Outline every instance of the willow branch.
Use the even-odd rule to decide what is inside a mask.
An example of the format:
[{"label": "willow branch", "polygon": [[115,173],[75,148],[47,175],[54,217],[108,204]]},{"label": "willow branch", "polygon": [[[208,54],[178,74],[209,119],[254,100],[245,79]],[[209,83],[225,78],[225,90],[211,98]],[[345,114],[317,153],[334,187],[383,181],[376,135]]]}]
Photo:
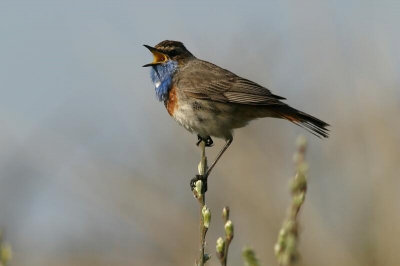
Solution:
[{"label": "willow branch", "polygon": [[225,207],[223,210],[222,214],[222,218],[225,225],[224,224],[225,234],[225,240],[224,238],[223,240],[221,236],[217,241],[216,249],[217,251],[217,256],[220,262],[221,266],[226,266],[227,264],[228,253],[230,244],[234,236],[234,229],[233,224],[229,218],[230,211],[229,207]]},{"label": "willow branch", "polygon": [[[210,255],[205,254],[204,250],[206,241],[205,242],[206,233],[207,233],[211,217],[210,211],[205,204],[205,193],[203,193],[203,182],[200,180],[198,180],[195,185],[197,185],[193,191],[195,197],[198,201],[199,205],[199,248],[196,263],[197,266],[203,266],[208,259],[210,259]],[[205,142],[201,141],[199,145],[201,152],[201,160],[198,166],[199,175],[204,175],[207,170],[207,158],[205,152]]]},{"label": "willow branch", "polygon": [[279,265],[286,266],[290,265],[298,260],[299,254],[297,249],[298,239],[298,224],[297,220],[299,212],[304,201],[307,190],[307,176],[308,166],[305,160],[306,142],[305,138],[301,137],[297,140],[297,152],[295,153],[294,160],[297,168],[296,173],[291,182],[292,203],[288,210],[288,214],[279,233],[278,240],[275,246],[275,254],[278,260]]}]

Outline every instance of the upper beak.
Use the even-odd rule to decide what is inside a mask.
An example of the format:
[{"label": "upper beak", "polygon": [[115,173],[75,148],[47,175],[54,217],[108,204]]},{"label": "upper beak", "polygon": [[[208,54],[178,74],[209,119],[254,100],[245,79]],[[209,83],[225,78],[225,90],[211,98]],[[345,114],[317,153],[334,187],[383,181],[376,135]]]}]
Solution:
[{"label": "upper beak", "polygon": [[148,48],[153,55],[154,57],[154,61],[151,63],[143,65],[143,67],[155,66],[156,65],[161,64],[168,60],[169,58],[168,56],[160,52],[155,48],[147,45],[143,45],[147,48]]}]

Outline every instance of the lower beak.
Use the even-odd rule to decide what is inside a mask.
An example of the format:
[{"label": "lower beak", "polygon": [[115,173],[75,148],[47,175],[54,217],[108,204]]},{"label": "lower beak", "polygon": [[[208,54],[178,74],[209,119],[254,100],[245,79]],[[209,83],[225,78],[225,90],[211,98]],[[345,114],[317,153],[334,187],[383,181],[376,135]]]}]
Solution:
[{"label": "lower beak", "polygon": [[169,59],[168,56],[160,52],[155,48],[147,45],[143,45],[147,48],[148,48],[153,55],[154,57],[154,61],[151,63],[143,65],[143,67],[146,67],[153,66],[161,64],[165,62]]}]

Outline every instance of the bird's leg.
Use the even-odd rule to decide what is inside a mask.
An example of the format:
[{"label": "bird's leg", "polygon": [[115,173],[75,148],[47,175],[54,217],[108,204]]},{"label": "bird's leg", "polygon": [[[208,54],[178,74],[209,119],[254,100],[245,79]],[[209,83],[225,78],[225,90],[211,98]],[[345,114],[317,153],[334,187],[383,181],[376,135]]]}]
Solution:
[{"label": "bird's leg", "polygon": [[207,190],[207,181],[208,177],[212,170],[215,166],[218,161],[222,156],[224,153],[228,148],[232,142],[233,140],[232,136],[231,138],[227,140],[224,146],[220,151],[216,158],[212,164],[204,175],[197,175],[191,180],[190,184],[192,191],[195,187],[196,181],[200,180],[203,182],[203,186],[204,194]]},{"label": "bird's leg", "polygon": [[205,146],[208,147],[212,147],[214,145],[213,141],[209,135],[207,138],[203,138],[199,135],[196,136],[198,136],[198,140],[196,144],[198,147],[201,141],[203,141],[205,142]]},{"label": "bird's leg", "polygon": [[220,151],[216,158],[204,176],[207,178],[214,167],[220,158],[221,158],[224,153],[228,148],[232,142],[233,141],[233,137],[231,137],[231,138],[227,140],[224,146]]}]

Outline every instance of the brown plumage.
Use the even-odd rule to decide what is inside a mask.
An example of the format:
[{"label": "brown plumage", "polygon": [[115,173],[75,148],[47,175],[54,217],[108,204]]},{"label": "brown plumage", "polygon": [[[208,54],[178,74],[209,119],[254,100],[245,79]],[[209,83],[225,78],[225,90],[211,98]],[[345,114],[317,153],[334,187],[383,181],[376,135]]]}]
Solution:
[{"label": "brown plumage", "polygon": [[328,124],[310,115],[293,108],[281,101],[286,98],[273,94],[269,89],[213,64],[196,58],[181,42],[166,40],[153,47],[145,45],[154,55],[154,61],[143,66],[151,67],[151,77],[156,89],[156,94],[159,100],[164,102],[168,112],[177,122],[191,132],[198,134],[199,141],[204,140],[207,146],[213,146],[211,136],[225,139],[226,143],[204,176],[196,176],[191,183],[192,188],[197,180],[201,179],[206,185],[207,177],[219,159],[232,142],[234,129],[244,127],[252,120],[265,117],[271,117],[285,119],[305,129],[318,137],[328,137]]},{"label": "brown plumage", "polygon": [[242,118],[250,120],[257,118],[268,117],[282,118],[292,122],[295,124],[304,128],[315,135],[321,137],[328,137],[327,123],[303,112],[297,110],[282,102],[285,98],[274,94],[269,90],[256,83],[241,77],[227,70],[205,61],[197,59],[191,60],[181,67],[178,73],[176,73],[175,78],[177,85],[184,94],[193,99],[204,101],[208,101],[231,105],[238,104],[237,108],[242,108],[247,115]]}]

